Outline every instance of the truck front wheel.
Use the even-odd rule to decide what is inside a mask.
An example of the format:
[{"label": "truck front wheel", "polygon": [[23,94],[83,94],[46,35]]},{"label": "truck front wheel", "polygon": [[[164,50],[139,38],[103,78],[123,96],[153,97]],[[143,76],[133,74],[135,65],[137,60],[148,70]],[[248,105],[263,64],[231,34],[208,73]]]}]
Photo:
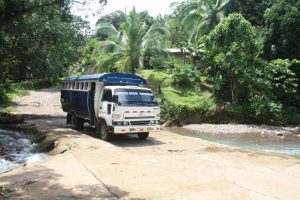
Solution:
[{"label": "truck front wheel", "polygon": [[101,120],[98,124],[99,127],[97,127],[98,131],[99,133],[100,131],[100,138],[105,141],[107,141],[111,139],[111,133],[109,133],[107,124],[106,123],[104,120]]},{"label": "truck front wheel", "polygon": [[149,133],[148,132],[144,132],[142,133],[138,133],[138,138],[141,140],[145,140],[149,135]]}]

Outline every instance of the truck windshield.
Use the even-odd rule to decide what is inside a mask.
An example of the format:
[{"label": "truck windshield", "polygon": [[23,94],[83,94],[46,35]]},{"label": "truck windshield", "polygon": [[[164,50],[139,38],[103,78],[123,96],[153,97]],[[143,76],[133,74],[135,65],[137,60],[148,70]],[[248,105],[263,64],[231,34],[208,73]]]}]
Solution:
[{"label": "truck windshield", "polygon": [[147,106],[151,106],[156,105],[158,104],[154,101],[154,97],[151,91],[147,90],[135,89],[116,89],[115,92],[116,95],[118,95],[118,103],[121,105],[132,105]]}]

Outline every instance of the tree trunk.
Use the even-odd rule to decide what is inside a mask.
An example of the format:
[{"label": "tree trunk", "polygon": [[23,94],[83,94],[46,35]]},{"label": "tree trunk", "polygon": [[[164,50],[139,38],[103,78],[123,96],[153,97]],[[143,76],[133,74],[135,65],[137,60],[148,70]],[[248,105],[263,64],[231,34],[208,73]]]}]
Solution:
[{"label": "tree trunk", "polygon": [[235,95],[236,91],[236,84],[234,80],[232,80],[231,85],[231,92],[232,102],[235,103],[236,101],[236,93]]}]

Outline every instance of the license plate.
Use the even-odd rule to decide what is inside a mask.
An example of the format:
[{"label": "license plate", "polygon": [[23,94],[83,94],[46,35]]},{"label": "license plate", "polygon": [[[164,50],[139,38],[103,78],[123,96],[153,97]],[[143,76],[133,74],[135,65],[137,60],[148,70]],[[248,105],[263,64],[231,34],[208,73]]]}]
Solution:
[{"label": "license plate", "polygon": [[148,131],[152,130],[152,128],[148,127],[147,130]]},{"label": "license plate", "polygon": [[128,129],[131,131],[135,131],[135,129],[133,128]]}]

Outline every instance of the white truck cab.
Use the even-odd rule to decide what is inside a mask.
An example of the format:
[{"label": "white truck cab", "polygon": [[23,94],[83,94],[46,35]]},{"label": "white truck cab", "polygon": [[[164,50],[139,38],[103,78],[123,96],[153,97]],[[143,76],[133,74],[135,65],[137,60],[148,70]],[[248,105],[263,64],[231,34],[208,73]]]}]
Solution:
[{"label": "white truck cab", "polygon": [[105,122],[107,126],[107,130],[99,130],[104,140],[107,136],[102,131],[109,132],[106,134],[121,134],[136,133],[142,139],[146,139],[150,131],[153,132],[160,130],[160,109],[157,103],[155,102],[153,94],[151,90],[147,88],[136,86],[103,86],[100,92],[99,90],[100,95],[98,101],[98,109],[96,115],[100,122],[100,127]]}]

